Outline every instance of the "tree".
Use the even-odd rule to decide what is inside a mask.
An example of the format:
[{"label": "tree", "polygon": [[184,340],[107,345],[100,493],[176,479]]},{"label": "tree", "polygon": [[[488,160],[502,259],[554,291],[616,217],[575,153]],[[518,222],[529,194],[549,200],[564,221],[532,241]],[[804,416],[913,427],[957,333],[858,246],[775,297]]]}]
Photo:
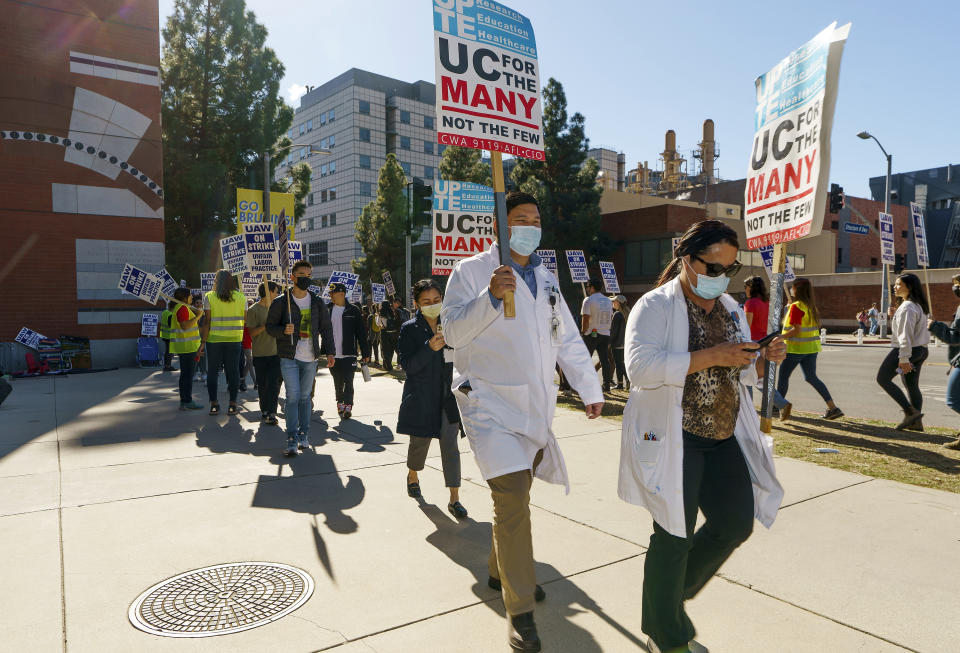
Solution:
[{"label": "tree", "polygon": [[[562,85],[551,77],[543,90],[543,131],[545,150],[545,162],[520,158],[511,176],[517,187],[538,197],[542,219],[542,248],[556,248],[560,258],[564,249],[583,249],[589,261],[594,262],[612,252],[613,244],[609,237],[600,232],[600,210],[599,203],[602,191],[596,180],[599,167],[595,160],[587,157],[589,142],[585,135],[585,118],[579,112],[568,118],[566,97]],[[568,276],[560,275],[564,293],[568,298],[576,296]]]},{"label": "tree", "polygon": [[[377,198],[365,206],[355,224],[355,236],[365,255],[361,258],[353,260],[351,264],[354,272],[360,275],[362,280],[380,281],[384,270],[390,271],[395,283],[399,285],[403,276],[405,260],[405,241],[408,219],[408,206],[406,194],[406,177],[395,154],[390,153],[379,172]],[[411,238],[414,242],[419,236],[420,227],[415,226]]]},{"label": "tree", "polygon": [[[217,239],[235,231],[236,187],[254,181],[263,189],[262,153],[275,145],[292,123],[293,111],[279,96],[279,86],[285,70],[273,51],[265,46],[267,31],[245,7],[244,0],[177,0],[163,31],[164,43],[161,76],[161,106],[164,151],[165,225],[168,268],[196,285],[199,281],[199,272],[215,268],[219,258]],[[305,196],[302,183],[293,186]],[[302,182],[302,175],[295,172],[294,177]],[[285,191],[283,182],[274,187]]]},{"label": "tree", "polygon": [[492,184],[491,169],[489,164],[482,161],[482,150],[449,145],[442,154],[439,169],[441,178],[448,181],[466,181],[491,186]]}]

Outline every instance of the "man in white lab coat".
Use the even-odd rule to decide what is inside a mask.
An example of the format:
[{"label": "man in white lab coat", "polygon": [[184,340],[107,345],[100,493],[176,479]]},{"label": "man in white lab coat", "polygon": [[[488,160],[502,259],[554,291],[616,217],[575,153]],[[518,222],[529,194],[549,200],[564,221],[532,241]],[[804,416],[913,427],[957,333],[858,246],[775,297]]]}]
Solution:
[{"label": "man in white lab coat", "polygon": [[[583,402],[588,418],[598,418],[604,401],[599,380],[576,324],[559,290],[558,278],[541,263],[535,252],[540,240],[540,214],[536,199],[527,193],[512,193],[506,198],[512,265],[501,266],[498,246],[458,263],[449,280],[441,316],[446,344],[454,348],[454,387],[464,428],[480,469],[491,490],[494,506],[493,543],[489,563],[490,587],[501,590],[510,623],[509,644],[516,651],[540,651],[540,644],[533,618],[534,601],[546,596],[535,580],[529,505],[529,493],[533,476],[569,487],[564,461],[551,427],[556,403],[555,366],[557,362]],[[516,319],[504,319],[502,303],[507,290],[515,293]]]}]

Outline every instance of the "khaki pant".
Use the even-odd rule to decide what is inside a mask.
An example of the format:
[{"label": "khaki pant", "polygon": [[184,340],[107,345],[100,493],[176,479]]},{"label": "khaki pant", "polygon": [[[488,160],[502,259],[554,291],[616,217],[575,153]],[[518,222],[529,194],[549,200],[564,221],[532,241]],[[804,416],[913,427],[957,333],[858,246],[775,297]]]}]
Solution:
[{"label": "khaki pant", "polygon": [[533,611],[535,602],[534,596],[536,588],[529,503],[529,493],[532,483],[533,474],[542,459],[542,449],[535,457],[532,470],[522,470],[487,480],[494,502],[494,519],[492,531],[492,547],[488,563],[489,575],[501,581],[503,599],[507,614],[511,616]]}]

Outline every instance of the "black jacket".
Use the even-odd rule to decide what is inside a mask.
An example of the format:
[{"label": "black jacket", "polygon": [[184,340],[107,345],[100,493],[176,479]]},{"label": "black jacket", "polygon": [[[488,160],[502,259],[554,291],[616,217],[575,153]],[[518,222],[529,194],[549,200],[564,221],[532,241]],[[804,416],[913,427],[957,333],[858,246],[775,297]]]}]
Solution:
[{"label": "black jacket", "polygon": [[[295,359],[297,336],[296,330],[291,344],[291,335],[284,333],[287,323],[293,323],[297,329],[300,322],[300,310],[291,294],[290,300],[291,318],[287,306],[287,294],[281,294],[274,300],[269,309],[265,324],[266,332],[277,339],[278,355],[282,358]],[[308,291],[311,301],[311,330],[314,352],[317,358],[327,355],[334,355],[334,343],[331,323],[329,313],[325,304],[319,297]]]},{"label": "black jacket", "polygon": [[413,436],[439,438],[441,427],[441,417],[445,411],[449,422],[459,423],[461,418],[451,389],[453,369],[453,364],[444,362],[444,350],[453,351],[448,347],[439,351],[432,350],[428,344],[434,333],[425,319],[418,310],[415,317],[402,325],[399,338],[399,362],[407,376],[404,385],[396,432]]},{"label": "black jacket", "polygon": [[[367,340],[365,321],[359,308],[355,305],[348,302],[344,307],[344,312],[342,316],[342,332],[343,336],[342,349],[342,356],[358,356],[358,342],[363,358],[370,358],[370,346]],[[334,304],[328,306],[332,320]],[[332,346],[335,350],[335,341],[331,338]]]},{"label": "black jacket", "polygon": [[624,348],[625,334],[625,327],[626,319],[621,311],[614,311],[611,324],[610,339],[611,346],[614,348]]},{"label": "black jacket", "polygon": [[410,318],[409,313],[401,307],[394,312],[390,300],[386,300],[381,305],[381,315],[384,319],[386,323],[383,331],[392,332],[398,332],[401,328]]},{"label": "black jacket", "polygon": [[936,321],[931,324],[930,329],[931,334],[948,345],[948,359],[952,367],[960,367],[960,306],[958,308],[953,321],[949,326],[943,322]]}]

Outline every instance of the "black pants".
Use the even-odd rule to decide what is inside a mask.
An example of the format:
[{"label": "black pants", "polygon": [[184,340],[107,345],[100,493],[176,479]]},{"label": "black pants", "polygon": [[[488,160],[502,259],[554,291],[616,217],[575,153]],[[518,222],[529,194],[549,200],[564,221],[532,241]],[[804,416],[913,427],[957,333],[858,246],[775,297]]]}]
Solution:
[{"label": "black pants", "polygon": [[180,397],[180,402],[184,404],[192,402],[192,385],[196,367],[196,352],[181,354],[178,355],[180,366],[179,389]]},{"label": "black pants", "polygon": [[[735,437],[719,440],[703,438],[683,432],[683,495],[687,537],[683,538],[672,535],[655,523],[645,561],[642,606],[642,631],[651,637],[662,651],[685,646],[695,635],[695,628],[684,610],[684,602],[697,594],[738,546],[752,534],[754,514],[753,490],[747,466]],[[694,534],[698,509],[703,512],[706,523]]]},{"label": "black pants", "polygon": [[379,363],[380,359],[380,349],[381,337],[380,332],[376,332],[370,331],[369,341],[371,348],[371,355],[375,363]]},{"label": "black pants", "polygon": [[354,377],[356,369],[356,357],[336,358],[334,365],[331,369],[331,374],[334,381],[336,400],[338,404],[344,404],[352,406],[354,399]]},{"label": "black pants", "polygon": [[617,383],[621,385],[626,384],[629,388],[629,381],[626,370],[625,364],[624,351],[624,347],[615,347],[613,350],[613,354],[617,379]]},{"label": "black pants", "polygon": [[800,366],[805,379],[818,393],[825,402],[830,402],[832,398],[827,387],[817,375],[816,368],[818,353],[806,353],[802,354],[788,353],[785,360],[780,365],[777,386],[777,390],[782,397],[786,397],[789,386],[789,379],[796,367]]},{"label": "black pants", "polygon": [[168,339],[162,339],[164,346],[163,365],[163,369],[168,369],[172,368],[172,363],[173,355],[170,349],[170,345],[171,341]]},{"label": "black pants", "polygon": [[218,377],[221,366],[224,370],[228,388],[230,402],[235,403],[238,395],[239,381],[239,359],[241,355],[241,342],[211,342],[207,341],[205,349],[207,358],[207,382],[208,396],[211,403],[218,402],[217,394],[218,388]]},{"label": "black pants", "polygon": [[381,343],[384,369],[391,372],[393,368],[393,359],[394,353],[397,349],[399,333],[395,332],[381,331]]},{"label": "black pants", "polygon": [[589,353],[592,355],[596,351],[599,357],[601,365],[603,384],[605,388],[609,386],[612,380],[612,368],[609,356],[609,345],[610,339],[609,335],[601,335],[592,335],[584,337]]},{"label": "black pants", "polygon": [[901,375],[909,396],[909,401],[893,380],[896,376],[899,363],[899,348],[893,348],[884,359],[878,371],[876,379],[878,384],[894,399],[903,410],[907,410],[912,407],[918,410],[922,409],[923,398],[919,388],[919,377],[923,362],[928,358],[928,350],[926,346],[912,347],[910,359],[913,368],[911,372]]},{"label": "black pants", "polygon": [[262,416],[276,415],[279,392],[282,382],[282,378],[279,355],[253,357],[253,364],[257,380],[257,387],[260,407]]}]

